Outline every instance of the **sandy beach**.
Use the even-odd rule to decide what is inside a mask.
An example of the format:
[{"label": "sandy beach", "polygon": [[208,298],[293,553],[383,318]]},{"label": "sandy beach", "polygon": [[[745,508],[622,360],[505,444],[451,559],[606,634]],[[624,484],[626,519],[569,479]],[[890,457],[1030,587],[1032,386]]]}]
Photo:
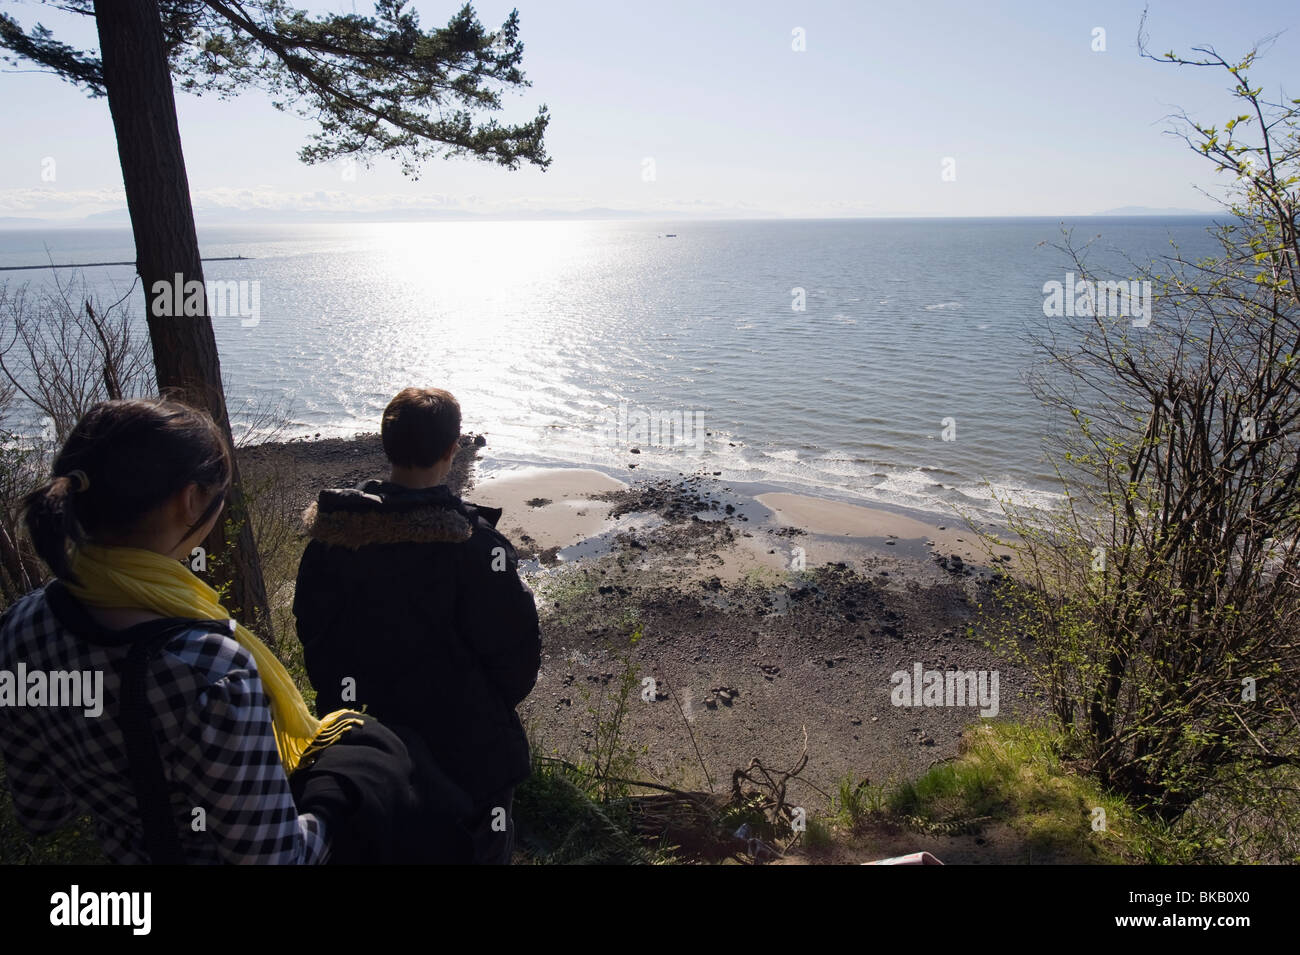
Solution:
[{"label": "sandy beach", "polygon": [[493,471],[479,477],[470,497],[474,503],[503,509],[498,529],[528,553],[553,552],[576,545],[602,533],[606,528],[612,503],[597,499],[600,494],[625,489],[628,485],[595,470],[522,467]]}]

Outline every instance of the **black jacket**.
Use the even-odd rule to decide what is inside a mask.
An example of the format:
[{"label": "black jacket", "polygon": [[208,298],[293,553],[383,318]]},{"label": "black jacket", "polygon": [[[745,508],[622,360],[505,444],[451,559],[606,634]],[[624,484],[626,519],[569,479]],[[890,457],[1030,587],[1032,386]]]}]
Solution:
[{"label": "black jacket", "polygon": [[304,516],[311,539],[300,564],[294,607],[308,674],[316,690],[318,715],[341,708],[364,709],[386,724],[410,727],[422,737],[440,767],[479,805],[526,778],[531,768],[527,738],[514,709],[534,688],[540,661],[540,632],[533,594],[518,576],[515,549],[494,527],[500,511],[466,504],[443,487],[415,490],[373,480],[357,490],[325,490]]}]

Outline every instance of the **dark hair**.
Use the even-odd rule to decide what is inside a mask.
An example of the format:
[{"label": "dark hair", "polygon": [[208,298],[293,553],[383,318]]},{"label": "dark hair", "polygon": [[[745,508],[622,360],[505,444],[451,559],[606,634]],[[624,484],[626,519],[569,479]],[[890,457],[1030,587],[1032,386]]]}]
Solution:
[{"label": "dark hair", "polygon": [[103,533],[129,530],[148,513],[191,483],[219,490],[202,515],[185,536],[202,526],[221,505],[233,471],[231,453],[220,429],[207,414],[178,401],[161,399],[110,400],[96,404],[82,417],[65,442],[54,463],[52,479],[26,497],[26,525],[37,553],[58,577],[75,581],[69,566],[68,547]]},{"label": "dark hair", "polygon": [[408,387],[397,394],[385,409],[381,429],[383,447],[390,463],[402,467],[430,467],[440,460],[459,439],[461,426],[461,413],[459,403],[449,392],[440,389]]}]

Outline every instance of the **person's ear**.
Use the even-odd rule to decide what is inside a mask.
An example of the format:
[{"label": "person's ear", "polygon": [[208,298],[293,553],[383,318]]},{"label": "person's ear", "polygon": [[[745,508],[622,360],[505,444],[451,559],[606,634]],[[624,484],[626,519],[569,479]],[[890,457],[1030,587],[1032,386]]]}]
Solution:
[{"label": "person's ear", "polygon": [[193,525],[200,517],[207,503],[205,495],[203,491],[196,482],[191,482],[182,489],[176,497],[178,511],[176,515],[180,523],[187,527]]},{"label": "person's ear", "polygon": [[450,464],[459,450],[459,438],[451,443],[443,458],[444,461]]},{"label": "person's ear", "polygon": [[197,483],[191,482],[172,495],[164,504],[164,513],[169,524],[176,529],[178,534],[184,532],[172,555],[179,558],[186,553],[184,546],[193,536],[193,525],[200,519],[208,499]]}]

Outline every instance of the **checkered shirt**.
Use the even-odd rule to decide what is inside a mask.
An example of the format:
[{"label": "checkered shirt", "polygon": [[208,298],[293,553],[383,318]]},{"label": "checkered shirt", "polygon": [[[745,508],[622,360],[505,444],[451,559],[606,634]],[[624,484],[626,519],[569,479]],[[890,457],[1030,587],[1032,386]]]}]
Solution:
[{"label": "checkered shirt", "polygon": [[[323,862],[329,853],[323,825],[315,816],[297,811],[274,739],[268,700],[251,655],[232,636],[192,629],[172,637],[149,661],[146,685],[151,724],[170,789],[170,801],[184,859],[191,863],[309,864]],[[16,674],[21,660],[29,671],[103,671],[102,714],[87,718],[81,706],[0,706],[0,753],[19,822],[36,835],[49,833],[84,812],[92,816],[99,842],[111,862],[146,863],[149,859],[130,774],[123,731],[116,718],[120,696],[119,666],[129,648],[93,646],[67,630],[55,615],[42,588],[19,600],[0,621],[0,669]]]}]

